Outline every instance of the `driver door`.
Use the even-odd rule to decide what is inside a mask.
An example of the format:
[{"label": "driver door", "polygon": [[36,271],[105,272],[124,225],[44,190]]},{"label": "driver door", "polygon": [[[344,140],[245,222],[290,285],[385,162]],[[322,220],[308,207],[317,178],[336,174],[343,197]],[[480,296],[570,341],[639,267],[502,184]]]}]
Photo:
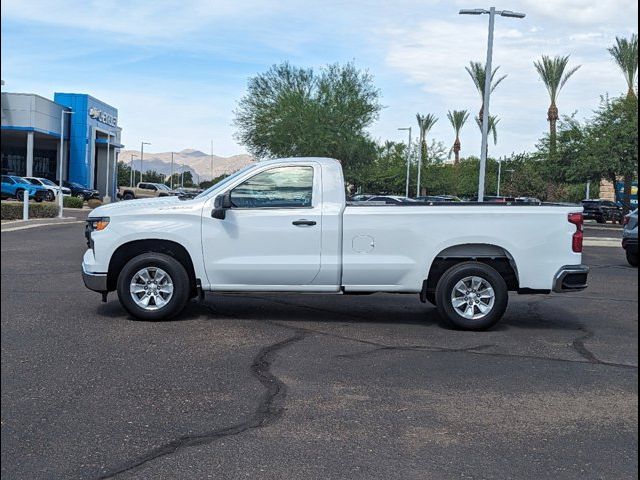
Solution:
[{"label": "driver door", "polygon": [[205,215],[203,219],[203,250],[208,278],[214,290],[247,290],[269,286],[273,289],[291,289],[312,283],[320,269],[322,216],[321,211],[321,170],[319,164],[297,162],[292,165],[279,165],[262,170],[229,190],[232,207],[226,211],[226,217],[221,220]]}]

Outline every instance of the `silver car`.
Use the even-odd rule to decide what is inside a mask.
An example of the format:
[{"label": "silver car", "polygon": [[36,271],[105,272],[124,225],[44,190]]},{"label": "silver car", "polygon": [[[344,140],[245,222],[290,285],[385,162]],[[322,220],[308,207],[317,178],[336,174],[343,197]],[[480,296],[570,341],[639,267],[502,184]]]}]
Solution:
[{"label": "silver car", "polygon": [[624,226],[623,235],[622,246],[626,252],[627,259],[630,265],[637,267],[638,265],[638,210],[637,207],[634,211],[625,216],[623,222]]}]

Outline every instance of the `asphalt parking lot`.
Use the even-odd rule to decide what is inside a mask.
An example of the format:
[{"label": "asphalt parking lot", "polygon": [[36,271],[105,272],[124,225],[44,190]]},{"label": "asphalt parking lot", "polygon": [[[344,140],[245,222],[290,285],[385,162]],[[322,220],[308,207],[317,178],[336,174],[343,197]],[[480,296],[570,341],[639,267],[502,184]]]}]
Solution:
[{"label": "asphalt parking lot", "polygon": [[638,272],[626,264],[623,251],[601,239],[620,238],[619,228],[588,225],[585,262],[592,267],[589,289],[574,295],[512,296],[506,318],[493,330],[481,333],[453,331],[442,326],[433,307],[419,303],[417,296],[378,294],[369,296],[207,295],[204,304],[193,301],[179,319],[159,324],[129,319],[113,294],[106,304],[83,286],[78,268],[84,251],[83,224],[68,224],[2,232],[2,406],[2,479],[100,478],[333,479],[500,479],[515,478],[592,479],[637,478],[638,468]]}]

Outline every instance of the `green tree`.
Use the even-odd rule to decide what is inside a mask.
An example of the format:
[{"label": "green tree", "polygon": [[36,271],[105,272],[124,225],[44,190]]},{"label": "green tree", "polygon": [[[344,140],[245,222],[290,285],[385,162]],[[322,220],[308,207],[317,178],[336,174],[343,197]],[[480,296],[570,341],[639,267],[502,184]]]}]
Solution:
[{"label": "green tree", "polygon": [[466,122],[469,116],[469,112],[466,110],[454,110],[448,112],[447,116],[454,130],[455,134],[455,139],[452,147],[449,153],[449,156],[453,151],[454,155],[454,164],[458,164],[460,160],[460,156],[461,144],[459,136],[462,128]]},{"label": "green tree", "polygon": [[420,159],[422,163],[426,163],[427,159],[427,146],[426,137],[429,132],[436,123],[438,119],[435,115],[431,114],[422,115],[418,113],[416,116],[419,128]]},{"label": "green tree", "polygon": [[550,153],[552,157],[556,154],[557,139],[557,122],[559,118],[557,103],[558,94],[568,80],[580,67],[580,65],[567,70],[569,56],[560,56],[550,57],[543,54],[541,60],[534,61],[534,65],[550,96],[550,104],[547,117],[550,127]]},{"label": "green tree", "polygon": [[627,98],[637,98],[634,88],[637,82],[638,66],[638,38],[637,34],[633,34],[630,39],[616,37],[616,44],[608,49],[614,60],[624,75],[628,87]]},{"label": "green tree", "polygon": [[[482,120],[484,113],[484,90],[486,77],[485,66],[480,62],[470,61],[470,65],[465,68],[472,80],[480,96],[482,102],[478,117]],[[495,77],[500,67],[494,68],[491,74],[490,81],[490,93],[492,93],[497,87],[508,75],[504,75],[497,78]]]},{"label": "green tree", "polygon": [[352,63],[329,65],[317,71],[293,66],[288,63],[281,63],[250,79],[247,93],[240,99],[235,114],[236,137],[255,157],[319,156],[336,158],[344,164],[345,174],[356,177],[359,169],[375,160],[376,144],[367,136],[366,129],[378,116],[382,107],[379,102],[380,93],[374,86],[372,76],[365,71],[358,70]]},{"label": "green tree", "polygon": [[[637,80],[638,68],[638,39],[637,34],[633,34],[630,40],[623,38],[616,37],[616,45],[608,49],[614,60],[624,74],[628,86],[627,99],[630,108],[637,108],[637,96],[634,89],[634,86]],[[627,173],[624,177],[624,202],[626,210],[630,204],[630,199],[633,177],[633,173]]]}]

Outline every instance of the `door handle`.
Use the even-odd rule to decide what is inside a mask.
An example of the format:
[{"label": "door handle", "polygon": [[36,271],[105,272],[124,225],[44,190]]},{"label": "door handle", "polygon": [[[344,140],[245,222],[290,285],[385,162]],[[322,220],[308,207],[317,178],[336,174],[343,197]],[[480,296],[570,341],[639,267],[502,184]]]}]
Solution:
[{"label": "door handle", "polygon": [[316,225],[316,221],[307,220],[305,219],[301,219],[299,220],[293,221],[292,224],[296,226],[312,226]]}]

